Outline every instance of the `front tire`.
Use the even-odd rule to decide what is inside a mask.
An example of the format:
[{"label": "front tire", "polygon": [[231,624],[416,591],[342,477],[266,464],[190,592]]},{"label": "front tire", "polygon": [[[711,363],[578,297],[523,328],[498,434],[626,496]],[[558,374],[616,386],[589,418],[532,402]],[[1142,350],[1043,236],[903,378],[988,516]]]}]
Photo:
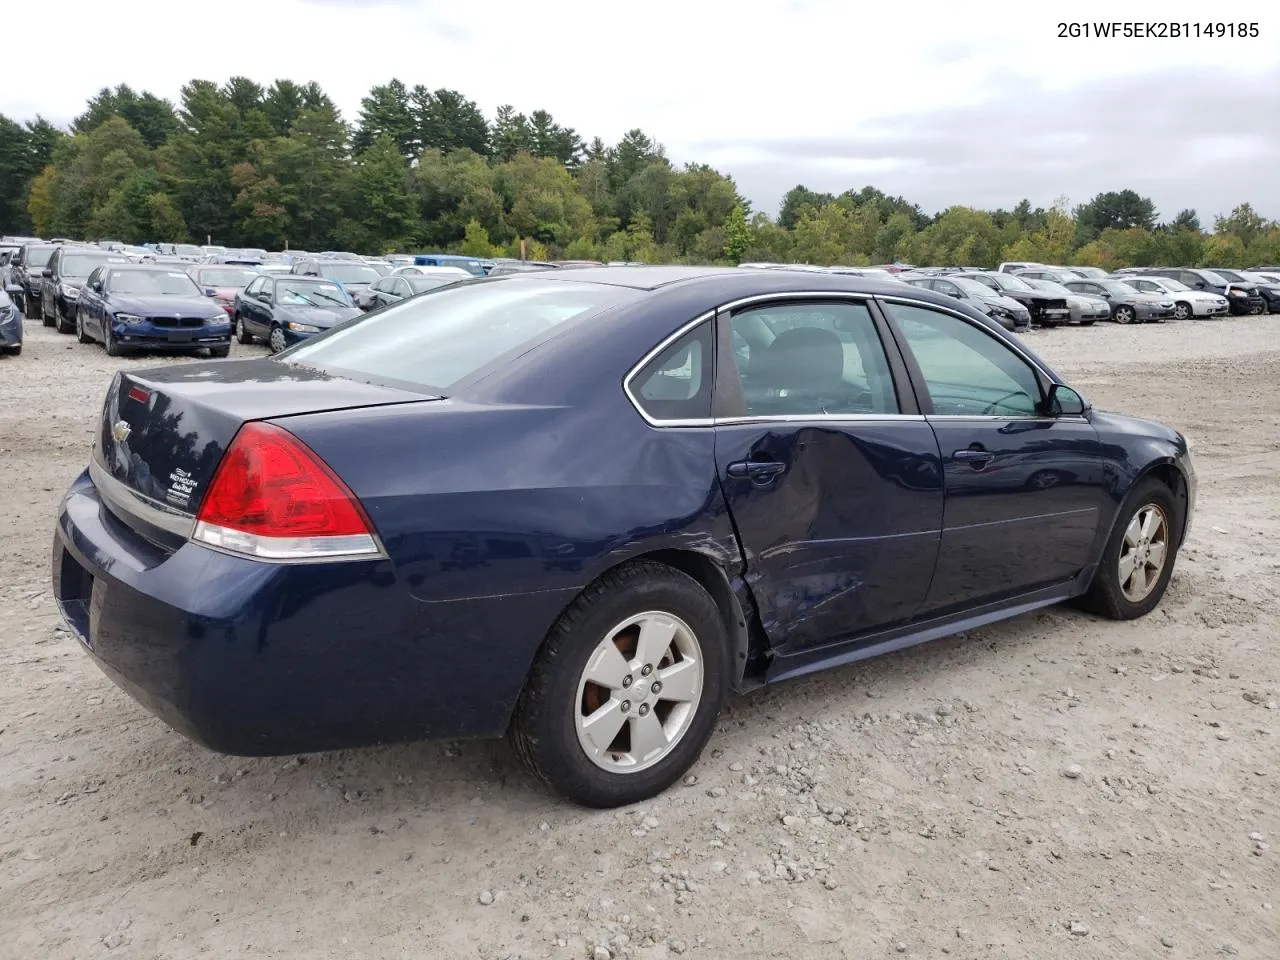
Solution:
[{"label": "front tire", "polygon": [[48,327],[54,327],[56,319],[56,300],[54,306],[55,313],[52,317],[46,313],[43,298],[42,296],[38,308],[41,321],[43,326]]},{"label": "front tire", "polygon": [[253,338],[246,328],[243,317],[237,314],[235,321],[235,333],[237,341],[244,346],[253,342]]},{"label": "front tire", "polygon": [[1113,319],[1120,324],[1129,324],[1133,322],[1135,318],[1135,313],[1131,307],[1124,305],[1120,305],[1115,308],[1113,312]]},{"label": "front tire", "polygon": [[78,342],[82,344],[89,344],[94,342],[93,338],[86,333],[84,326],[84,320],[83,311],[77,309],[76,316],[75,330]]},{"label": "front tire", "polygon": [[103,345],[107,356],[112,357],[119,357],[123,355],[123,350],[116,340],[112,331],[110,321],[105,319],[102,324],[103,340]]},{"label": "front tire", "polygon": [[230,346],[228,343],[227,345],[214,347],[209,348],[210,358],[225,358],[229,356],[230,352]]},{"label": "front tire", "polygon": [[1169,487],[1155,478],[1149,478],[1140,482],[1126,500],[1088,591],[1080,600],[1080,606],[1089,611],[1112,620],[1129,620],[1144,616],[1158,605],[1166,591],[1175,564],[1178,547],[1176,537],[1181,521],[1177,504]]},{"label": "front tire", "polygon": [[280,353],[288,347],[283,328],[278,325],[273,325],[270,331],[269,338],[269,345],[272,353]]},{"label": "front tire", "polygon": [[1190,304],[1185,302],[1176,302],[1174,310],[1174,320],[1185,320],[1192,319],[1193,315],[1193,310]]},{"label": "front tire", "polygon": [[55,299],[54,306],[54,311],[55,325],[58,333],[63,334],[71,334],[75,332],[74,323],[68,320],[64,308],[60,307]]},{"label": "front tire", "polygon": [[538,777],[569,800],[591,807],[604,808],[633,804],[655,796],[680,779],[698,758],[712,734],[730,682],[726,632],[716,603],[694,579],[663,564],[642,560],[611,571],[587,588],[559,618],[541,649],[514,713],[509,738],[515,751]]}]

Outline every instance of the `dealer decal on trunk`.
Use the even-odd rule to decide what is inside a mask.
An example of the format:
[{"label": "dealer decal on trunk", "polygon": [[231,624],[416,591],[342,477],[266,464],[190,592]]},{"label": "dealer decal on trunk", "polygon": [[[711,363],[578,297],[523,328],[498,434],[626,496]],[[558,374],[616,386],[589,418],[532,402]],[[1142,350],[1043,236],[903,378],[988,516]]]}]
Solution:
[{"label": "dealer decal on trunk", "polygon": [[188,506],[192,494],[198,484],[189,472],[177,467],[169,476],[171,483],[166,495],[167,499],[172,503],[179,506]]}]

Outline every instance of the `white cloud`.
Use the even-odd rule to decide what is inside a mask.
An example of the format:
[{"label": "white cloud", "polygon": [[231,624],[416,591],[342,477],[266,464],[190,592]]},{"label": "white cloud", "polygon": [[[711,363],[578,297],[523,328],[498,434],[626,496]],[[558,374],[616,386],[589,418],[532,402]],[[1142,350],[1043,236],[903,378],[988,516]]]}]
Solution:
[{"label": "white cloud", "polygon": [[[1233,21],[1261,21],[1258,39],[1058,39],[1058,23],[1154,19],[1193,23],[1224,15],[1184,1],[1144,5],[1142,13],[1120,12],[1114,2],[1076,2],[1067,13],[1000,3],[919,2],[869,5],[820,0],[752,4],[725,0],[651,0],[633,5],[567,0],[545,5],[519,0],[492,0],[482,5],[424,0],[229,0],[190,10],[166,0],[121,0],[107,8],[86,0],[62,0],[56,61],[44,45],[9,44],[6,73],[16,81],[0,86],[0,112],[25,120],[38,113],[65,124],[99,88],[123,83],[177,100],[182,83],[195,76],[220,82],[241,73],[265,85],[277,78],[320,82],[352,121],[368,88],[396,76],[407,83],[458,89],[489,113],[507,101],[525,112],[542,107],[584,136],[616,141],[628,128],[641,127],[666,145],[673,159],[710,161],[733,173],[735,163],[760,163],[759,140],[855,138],[891,122],[897,128],[950,109],[990,113],[970,134],[985,139],[1001,129],[1003,111],[1022,96],[1058,95],[1113,80],[1121,84],[1169,68],[1238,75],[1239,96],[1246,101],[1272,79],[1280,57],[1280,20],[1259,0],[1231,4]],[[909,157],[827,160],[805,172],[835,190],[840,177],[918,165]],[[1087,118],[1074,117],[1058,150],[1097,149]],[[1025,193],[1004,169],[992,189]],[[1134,159],[1129,183],[1137,183],[1149,161]],[[758,195],[757,206],[774,207],[778,196]],[[770,181],[788,182],[786,168],[771,171]],[[1147,104],[1134,103],[1134,124]],[[957,191],[951,202],[971,202]],[[1186,117],[1189,134],[1198,119]]]}]

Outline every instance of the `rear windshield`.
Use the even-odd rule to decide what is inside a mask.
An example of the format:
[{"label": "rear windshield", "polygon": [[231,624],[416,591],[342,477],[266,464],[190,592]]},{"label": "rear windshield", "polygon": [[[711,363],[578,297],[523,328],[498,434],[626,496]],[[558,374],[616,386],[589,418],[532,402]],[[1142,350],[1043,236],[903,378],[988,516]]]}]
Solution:
[{"label": "rear windshield", "polygon": [[306,342],[284,355],[287,359],[334,373],[398,381],[438,391],[448,391],[452,386],[509,353],[529,346],[556,328],[641,296],[641,291],[613,286],[513,277],[491,282],[448,285],[383,309]]},{"label": "rear windshield", "polygon": [[319,273],[326,278],[338,281],[342,283],[372,283],[379,279],[380,275],[374,268],[363,264],[343,263],[325,263],[319,265]]}]

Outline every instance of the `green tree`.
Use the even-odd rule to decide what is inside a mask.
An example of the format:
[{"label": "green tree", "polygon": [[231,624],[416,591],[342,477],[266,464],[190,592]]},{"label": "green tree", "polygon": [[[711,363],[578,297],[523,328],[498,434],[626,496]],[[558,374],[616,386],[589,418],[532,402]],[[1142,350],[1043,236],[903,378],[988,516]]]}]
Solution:
[{"label": "green tree", "polygon": [[357,154],[368,149],[381,136],[388,136],[401,154],[409,158],[416,157],[420,149],[418,138],[418,121],[411,106],[409,91],[401,81],[393,78],[388,84],[373,87],[368,96],[362,99],[361,113],[352,140],[352,148]]},{"label": "green tree", "polygon": [[432,148],[444,151],[467,149],[479,155],[488,154],[490,133],[487,122],[476,104],[456,91],[442,88],[432,92],[419,85],[414,87],[410,95],[410,103],[417,125],[417,141],[423,149]]},{"label": "green tree", "polygon": [[467,224],[460,250],[463,255],[482,258],[488,258],[495,255],[495,251],[486,230],[479,220],[473,218]]},{"label": "green tree", "polygon": [[831,193],[818,193],[809,189],[803,185],[797,185],[787,192],[783,198],[777,223],[785,229],[791,230],[795,228],[805,210],[816,212],[835,200]]},{"label": "green tree", "polygon": [[1104,231],[1110,229],[1122,230],[1134,227],[1149,231],[1154,228],[1156,221],[1156,210],[1153,202],[1132,190],[1127,189],[1117,192],[1104,192],[1097,195],[1090,201],[1076,208],[1074,213],[1077,226],[1076,244],[1082,245],[1096,239]]},{"label": "green tree", "polygon": [[742,262],[751,244],[751,233],[746,220],[744,208],[741,204],[736,204],[730,212],[724,227],[724,241],[723,256],[735,265]]}]

